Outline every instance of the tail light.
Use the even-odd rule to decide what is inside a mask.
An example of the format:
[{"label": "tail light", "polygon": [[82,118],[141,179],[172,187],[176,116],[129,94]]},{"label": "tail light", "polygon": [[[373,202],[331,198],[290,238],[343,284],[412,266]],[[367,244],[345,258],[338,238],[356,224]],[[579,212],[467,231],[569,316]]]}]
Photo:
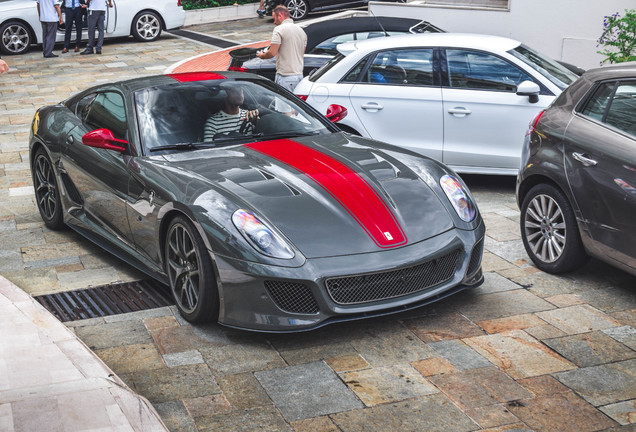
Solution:
[{"label": "tail light", "polygon": [[345,107],[335,104],[331,104],[327,109],[326,117],[331,121],[335,123],[343,119],[347,116],[347,110]]},{"label": "tail light", "polygon": [[545,112],[545,110],[543,110],[537,114],[534,119],[530,122],[526,135],[527,136],[531,135],[535,130],[537,126],[540,119]]},{"label": "tail light", "polygon": [[307,101],[308,97],[308,95],[295,95],[299,98],[304,101]]},{"label": "tail light", "polygon": [[249,69],[237,66],[229,66],[228,69],[230,71],[244,72],[248,72],[249,70]]}]

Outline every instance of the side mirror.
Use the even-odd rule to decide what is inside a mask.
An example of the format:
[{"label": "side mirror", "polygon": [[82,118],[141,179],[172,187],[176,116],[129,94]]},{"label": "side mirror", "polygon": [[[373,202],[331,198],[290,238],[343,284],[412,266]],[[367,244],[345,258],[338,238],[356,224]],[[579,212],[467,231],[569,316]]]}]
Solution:
[{"label": "side mirror", "polygon": [[529,103],[537,103],[539,100],[540,89],[539,85],[531,81],[527,80],[520,83],[517,88],[516,94],[520,96],[529,96]]},{"label": "side mirror", "polygon": [[129,141],[114,138],[113,134],[110,130],[102,128],[103,129],[97,129],[87,133],[82,138],[82,143],[87,146],[120,152],[125,152]]},{"label": "side mirror", "polygon": [[326,116],[331,122],[335,123],[341,120],[346,117],[347,113],[347,109],[345,107],[335,104],[331,104],[327,109]]}]

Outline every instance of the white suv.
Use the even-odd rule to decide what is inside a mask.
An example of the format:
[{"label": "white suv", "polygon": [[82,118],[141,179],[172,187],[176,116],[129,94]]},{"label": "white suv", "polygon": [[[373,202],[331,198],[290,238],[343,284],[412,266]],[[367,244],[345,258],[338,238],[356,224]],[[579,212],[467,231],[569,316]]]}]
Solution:
[{"label": "white suv", "polygon": [[[105,37],[118,37],[131,35],[140,41],[152,41],[157,39],[162,31],[181,27],[185,20],[185,12],[182,7],[180,0],[113,0],[114,8],[107,8],[105,27]],[[27,53],[32,44],[42,43],[41,25],[39,21],[36,2],[32,0],[0,0],[0,52],[6,55]],[[56,41],[61,43],[64,39],[64,30],[63,26],[58,26]],[[83,34],[83,41],[87,40],[86,30]]]},{"label": "white suv", "polygon": [[339,55],[305,79],[296,87],[295,93],[338,124],[343,130],[403,147],[431,157],[462,173],[517,175],[519,168],[523,139],[529,123],[537,113],[549,105],[577,76],[554,61],[513,40],[496,36],[443,33],[432,33],[378,38],[338,45]]}]

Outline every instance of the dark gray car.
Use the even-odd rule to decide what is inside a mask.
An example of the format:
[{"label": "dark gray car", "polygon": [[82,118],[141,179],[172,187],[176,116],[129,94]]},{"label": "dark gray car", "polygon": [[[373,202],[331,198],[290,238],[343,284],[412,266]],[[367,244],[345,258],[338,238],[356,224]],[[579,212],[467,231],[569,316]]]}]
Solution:
[{"label": "dark gray car", "polygon": [[542,270],[553,273],[567,272],[583,265],[588,254],[636,275],[636,61],[619,65],[589,70],[558,97],[550,107],[535,118],[529,129],[523,151],[521,167],[517,182],[517,200],[521,210],[521,234],[527,252],[535,264]]}]

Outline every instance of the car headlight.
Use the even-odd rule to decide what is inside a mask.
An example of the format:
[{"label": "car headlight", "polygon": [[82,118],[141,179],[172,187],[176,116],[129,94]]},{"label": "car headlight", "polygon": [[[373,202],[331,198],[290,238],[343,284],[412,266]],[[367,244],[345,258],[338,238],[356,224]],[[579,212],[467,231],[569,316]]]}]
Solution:
[{"label": "car headlight", "polygon": [[285,259],[290,259],[294,257],[294,253],[291,249],[279,235],[265,225],[253,214],[245,210],[240,209],[233,213],[232,220],[235,226],[249,243],[258,251],[263,254],[271,257]]},{"label": "car headlight", "polygon": [[440,180],[440,184],[445,193],[458,215],[463,221],[468,222],[472,221],[475,217],[476,213],[476,208],[467,192],[464,189],[459,181],[455,178],[449,175],[443,175]]}]

